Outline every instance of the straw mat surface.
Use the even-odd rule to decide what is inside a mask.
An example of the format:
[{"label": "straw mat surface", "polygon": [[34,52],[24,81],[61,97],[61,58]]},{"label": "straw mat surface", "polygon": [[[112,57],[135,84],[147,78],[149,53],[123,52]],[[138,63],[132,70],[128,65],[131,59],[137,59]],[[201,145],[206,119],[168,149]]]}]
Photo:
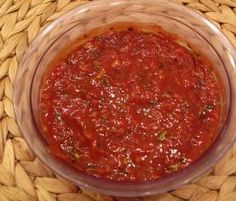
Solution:
[{"label": "straw mat surface", "polygon": [[[0,201],[104,201],[179,201],[183,200],[198,201],[236,201],[236,145],[226,154],[222,161],[218,163],[213,171],[199,180],[182,188],[175,191],[154,196],[142,198],[115,198],[81,190],[74,185],[57,177],[39,161],[29,149],[21,134],[15,119],[12,100],[13,90],[13,85],[18,64],[24,52],[33,39],[40,31],[45,26],[65,12],[87,2],[82,0],[0,0]],[[197,10],[203,13],[217,24],[236,47],[236,0],[175,0],[179,3]]]}]

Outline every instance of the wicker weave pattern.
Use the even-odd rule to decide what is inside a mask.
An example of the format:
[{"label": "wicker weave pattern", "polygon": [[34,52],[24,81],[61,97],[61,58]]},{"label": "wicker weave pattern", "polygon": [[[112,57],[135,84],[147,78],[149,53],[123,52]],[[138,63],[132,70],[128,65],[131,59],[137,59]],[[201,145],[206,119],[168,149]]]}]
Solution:
[{"label": "wicker weave pattern", "polygon": [[[213,171],[201,179],[195,182],[175,191],[154,196],[142,198],[114,198],[82,190],[72,184],[57,177],[39,161],[29,149],[23,139],[15,119],[12,100],[13,84],[19,62],[24,52],[32,40],[42,28],[65,12],[87,2],[87,0],[0,0],[0,163],[0,201],[178,201],[182,200],[199,201],[236,201],[236,160],[236,145],[227,153],[223,160],[218,163]],[[236,47],[236,0],[175,0],[179,3],[203,13],[217,24]]]}]

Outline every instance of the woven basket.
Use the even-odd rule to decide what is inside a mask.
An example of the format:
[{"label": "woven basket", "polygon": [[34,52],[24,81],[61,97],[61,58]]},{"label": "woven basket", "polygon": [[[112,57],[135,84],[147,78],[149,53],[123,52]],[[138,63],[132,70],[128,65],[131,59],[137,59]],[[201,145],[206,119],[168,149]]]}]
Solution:
[{"label": "woven basket", "polygon": [[[81,190],[74,185],[56,176],[37,159],[27,146],[16,123],[12,101],[13,87],[14,80],[19,61],[30,43],[40,30],[65,12],[87,2],[84,0],[78,0],[74,1],[68,0],[0,0],[0,162],[0,201],[104,201],[179,201],[183,200],[198,201],[236,201],[236,169],[236,144],[216,166],[214,170],[197,181],[182,188],[171,192],[143,198],[120,198],[107,196],[87,191]],[[236,0],[175,0],[179,3],[203,13],[222,29],[225,34],[236,47]]]}]

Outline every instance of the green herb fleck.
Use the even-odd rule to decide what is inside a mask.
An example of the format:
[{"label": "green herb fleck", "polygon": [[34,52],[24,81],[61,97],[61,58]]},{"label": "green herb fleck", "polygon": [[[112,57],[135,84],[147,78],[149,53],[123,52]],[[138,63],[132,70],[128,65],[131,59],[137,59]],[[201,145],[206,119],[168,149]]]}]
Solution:
[{"label": "green herb fleck", "polygon": [[126,169],[125,171],[124,169],[123,174],[127,176],[131,176],[131,175]]},{"label": "green herb fleck", "polygon": [[55,113],[56,117],[55,115],[57,121],[62,121],[61,114],[61,113],[56,110],[55,109]]},{"label": "green herb fleck", "polygon": [[96,77],[94,78],[98,80],[102,78],[105,72],[106,71],[102,68],[98,73]]},{"label": "green herb fleck", "polygon": [[206,104],[206,108],[208,111],[212,111],[214,109],[214,105],[212,104],[208,104],[207,106]]},{"label": "green herb fleck", "polygon": [[201,109],[198,114],[199,114],[200,119],[205,119],[207,117],[206,110],[205,109]]},{"label": "green herb fleck", "polygon": [[65,150],[67,153],[71,158],[71,159],[75,161],[75,160],[79,160],[81,156],[80,153],[76,152],[76,150],[74,150],[73,148],[69,150]]},{"label": "green herb fleck", "polygon": [[109,121],[107,120],[109,119],[107,114],[103,114],[101,117],[100,122],[101,124],[105,124]]},{"label": "green herb fleck", "polygon": [[125,103],[121,103],[120,102],[119,107],[124,110],[125,108],[126,110],[126,107]]},{"label": "green herb fleck", "polygon": [[92,65],[93,68],[98,70],[99,69],[101,68],[101,64],[97,61],[94,61]]},{"label": "green herb fleck", "polygon": [[180,160],[181,165],[182,164],[186,164],[188,161],[186,157],[182,157]]},{"label": "green herb fleck", "polygon": [[154,107],[158,105],[160,103],[156,100],[153,100],[149,103],[150,107]]},{"label": "green herb fleck", "polygon": [[90,164],[89,162],[87,166],[88,170],[89,171],[95,171],[93,170],[97,167],[96,166],[94,163],[90,162]]},{"label": "green herb fleck", "polygon": [[205,86],[205,84],[204,80],[200,79],[198,79],[197,82],[199,87],[201,88]]},{"label": "green herb fleck", "polygon": [[205,119],[206,118],[208,113],[209,113],[210,111],[211,113],[214,108],[214,104],[210,104],[212,103],[208,104],[202,107],[199,112],[199,116],[201,119]]},{"label": "green herb fleck", "polygon": [[145,90],[146,89],[149,89],[151,86],[151,81],[146,81],[143,86]]},{"label": "green herb fleck", "polygon": [[159,135],[158,139],[161,141],[164,141],[166,138],[167,131],[162,131]]},{"label": "green herb fleck", "polygon": [[109,87],[110,85],[110,83],[107,77],[104,76],[102,79],[102,83],[105,87]]},{"label": "green herb fleck", "polygon": [[164,93],[162,96],[166,98],[170,98],[172,96],[168,93]]},{"label": "green herb fleck", "polygon": [[73,155],[75,159],[79,159],[80,158],[80,154],[78,153],[74,153]]},{"label": "green herb fleck", "polygon": [[183,103],[183,107],[187,109],[190,107],[189,103],[190,102],[186,101]]},{"label": "green herb fleck", "polygon": [[172,165],[168,166],[168,169],[171,171],[176,171],[174,172],[178,171],[181,165],[181,164],[182,163],[178,162]]}]

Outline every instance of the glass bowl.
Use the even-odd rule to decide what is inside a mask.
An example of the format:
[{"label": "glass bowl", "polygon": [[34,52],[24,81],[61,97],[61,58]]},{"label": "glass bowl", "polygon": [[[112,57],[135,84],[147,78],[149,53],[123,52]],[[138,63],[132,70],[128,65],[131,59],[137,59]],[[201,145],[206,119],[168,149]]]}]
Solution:
[{"label": "glass bowl", "polygon": [[[57,174],[84,188],[106,194],[117,196],[144,196],[167,191],[175,189],[197,178],[214,166],[219,159],[223,157],[226,152],[232,145],[235,140],[236,123],[234,122],[236,118],[236,52],[232,45],[217,27],[202,15],[175,3],[171,1],[159,0],[102,0],[90,2],[71,11],[60,17],[44,29],[30,45],[23,58],[20,63],[14,87],[14,106],[17,120],[24,137],[30,147],[39,158],[50,168]],[[185,40],[196,49],[209,58],[214,65],[221,79],[226,99],[223,102],[225,110],[223,110],[220,125],[221,129],[217,138],[213,145],[198,161],[181,171],[171,176],[152,181],[136,182],[120,182],[97,178],[78,172],[66,163],[59,160],[51,154],[46,143],[41,136],[39,126],[39,117],[38,112],[39,94],[41,79],[49,64],[56,55],[72,41],[85,34],[90,30],[100,26],[110,24],[115,22],[132,22],[149,23],[158,25],[168,32],[173,33]]]}]

